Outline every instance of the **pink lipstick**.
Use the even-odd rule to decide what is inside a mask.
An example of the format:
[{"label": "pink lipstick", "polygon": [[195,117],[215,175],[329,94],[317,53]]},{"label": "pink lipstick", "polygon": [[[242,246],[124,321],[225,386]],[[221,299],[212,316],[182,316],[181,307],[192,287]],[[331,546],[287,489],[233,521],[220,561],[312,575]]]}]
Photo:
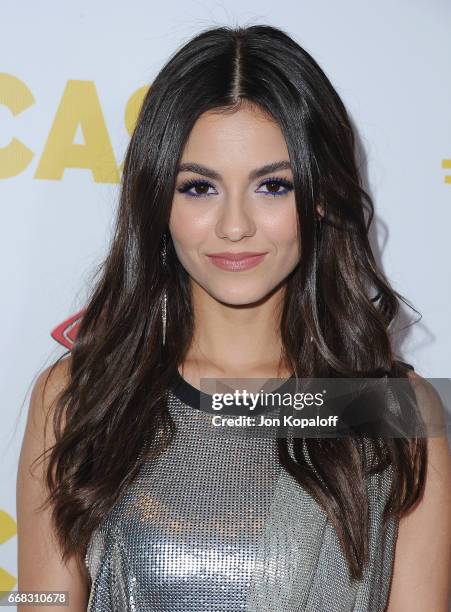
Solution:
[{"label": "pink lipstick", "polygon": [[220,253],[213,253],[208,255],[208,257],[212,263],[223,270],[232,271],[241,271],[249,269],[259,264],[267,253],[249,252],[239,252],[235,253],[231,252],[222,252]]}]

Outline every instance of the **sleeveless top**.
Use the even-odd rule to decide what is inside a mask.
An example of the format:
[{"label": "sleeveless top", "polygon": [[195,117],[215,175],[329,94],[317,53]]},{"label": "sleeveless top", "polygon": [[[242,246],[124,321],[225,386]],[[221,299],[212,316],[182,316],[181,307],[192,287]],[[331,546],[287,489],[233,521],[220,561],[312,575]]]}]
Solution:
[{"label": "sleeveless top", "polygon": [[200,404],[200,397],[212,398],[191,385],[177,372],[168,391],[168,407],[177,427],[175,438],[167,449],[151,462],[146,460],[137,477],[93,533],[84,558],[91,580],[87,612],[352,612],[383,612],[388,598],[399,521],[391,517],[383,533],[382,512],[389,494],[392,467],[367,477],[369,505],[369,560],[361,580],[350,580],[347,564],[334,528],[323,509],[278,462],[276,436],[256,437],[225,433],[228,428],[212,426],[212,411]]}]

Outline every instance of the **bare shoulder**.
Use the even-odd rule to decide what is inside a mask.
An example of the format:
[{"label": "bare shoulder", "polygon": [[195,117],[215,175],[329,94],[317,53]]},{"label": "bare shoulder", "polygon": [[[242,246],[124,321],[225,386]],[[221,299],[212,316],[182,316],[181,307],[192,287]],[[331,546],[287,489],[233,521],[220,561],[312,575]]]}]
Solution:
[{"label": "bare shoulder", "polygon": [[446,411],[443,402],[438,392],[431,382],[416,372],[414,371],[409,371],[408,376],[412,387],[414,391],[418,407],[422,415],[426,422],[430,427],[430,431],[435,437],[439,432],[445,435]]},{"label": "bare shoulder", "polygon": [[47,414],[54,406],[55,402],[61,393],[66,387],[69,380],[71,357],[69,356],[46,368],[39,374],[34,384],[30,403],[30,407],[37,417],[40,414]]},{"label": "bare shoulder", "polygon": [[[54,444],[54,437],[52,423],[52,414],[58,398],[67,385],[70,364],[69,359],[63,359],[54,366],[50,366],[41,372],[33,385],[19,459],[16,483],[16,504],[18,555],[18,590],[39,590],[70,591],[71,610],[86,610],[87,592],[86,574],[80,564],[80,560],[73,558],[66,563],[62,562],[62,554],[54,530],[50,507],[42,507],[48,495],[45,477],[47,461],[43,452]],[[26,606],[27,612],[32,612],[36,607]],[[43,612],[48,608],[40,606],[37,610]],[[21,611],[22,605],[17,610]]]},{"label": "bare shoulder", "polygon": [[[441,435],[432,435],[427,438],[427,459],[426,480],[424,494],[408,514],[400,519],[393,570],[392,582],[386,612],[401,612],[407,609],[411,612],[430,610],[437,612],[448,612],[451,569],[451,455],[446,432]],[[444,408],[438,393],[430,382],[415,372],[410,372],[409,376],[421,411],[425,411],[427,418],[437,423],[444,422]]]},{"label": "bare shoulder", "polygon": [[[23,476],[21,469],[25,469],[24,462],[28,463],[32,455],[36,458],[38,454],[51,447],[55,441],[52,424],[52,419],[57,400],[66,387],[69,379],[70,358],[65,358],[56,363],[49,366],[39,373],[33,385],[28,408],[28,412],[19,461],[19,477]],[[38,477],[42,478],[45,468],[44,461],[40,468]]]}]

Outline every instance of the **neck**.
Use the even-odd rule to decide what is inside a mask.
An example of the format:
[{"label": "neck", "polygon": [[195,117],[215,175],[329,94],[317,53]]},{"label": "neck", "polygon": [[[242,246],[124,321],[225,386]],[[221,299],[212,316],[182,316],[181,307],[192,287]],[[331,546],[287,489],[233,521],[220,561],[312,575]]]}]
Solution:
[{"label": "neck", "polygon": [[290,376],[292,372],[282,361],[282,345],[280,335],[280,317],[284,286],[265,299],[253,304],[239,305],[226,304],[215,299],[194,282],[192,294],[195,321],[193,342],[182,368],[183,375],[196,381],[198,377],[253,377],[284,378]]}]

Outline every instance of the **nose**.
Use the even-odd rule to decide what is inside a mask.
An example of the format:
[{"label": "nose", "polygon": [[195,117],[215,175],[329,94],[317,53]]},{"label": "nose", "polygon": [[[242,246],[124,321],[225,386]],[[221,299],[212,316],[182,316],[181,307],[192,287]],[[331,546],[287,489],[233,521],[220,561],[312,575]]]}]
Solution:
[{"label": "nose", "polygon": [[218,219],[216,225],[216,233],[219,238],[227,238],[233,241],[237,241],[246,236],[252,236],[256,230],[256,225],[250,203],[246,201],[245,197],[238,195],[226,198],[221,204],[218,210]]}]

